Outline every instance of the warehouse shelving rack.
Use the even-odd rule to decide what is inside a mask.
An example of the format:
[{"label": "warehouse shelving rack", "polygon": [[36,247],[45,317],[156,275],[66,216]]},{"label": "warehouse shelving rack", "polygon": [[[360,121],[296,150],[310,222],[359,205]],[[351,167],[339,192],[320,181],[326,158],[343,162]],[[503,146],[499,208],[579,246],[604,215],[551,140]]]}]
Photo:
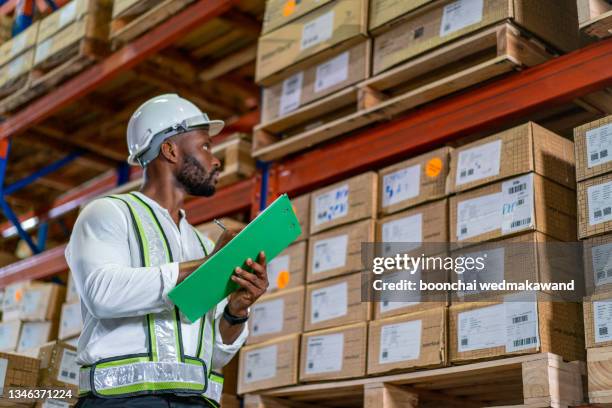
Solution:
[{"label": "warehouse shelving rack", "polygon": [[[358,172],[384,165],[407,155],[411,155],[475,132],[490,131],[541,109],[554,107],[612,85],[612,39],[607,39],[521,72],[515,73],[490,83],[412,110],[390,121],[357,131],[302,154],[272,163],[261,163],[260,170],[255,176],[221,189],[213,199],[197,199],[186,204],[190,221],[197,223],[238,211],[251,211],[252,216],[278,195],[285,192],[293,196]],[[230,0],[210,0],[197,2],[150,31],[28,105],[0,124],[0,138],[15,137],[69,104],[77,100],[120,73],[126,71],[197,27],[229,10],[235,2]],[[0,287],[18,280],[49,277],[66,269],[61,246],[0,269]],[[118,174],[108,174],[56,202],[48,215],[52,217],[74,208],[116,186]],[[238,130],[250,129],[258,122],[258,112],[251,112],[232,125]]]}]

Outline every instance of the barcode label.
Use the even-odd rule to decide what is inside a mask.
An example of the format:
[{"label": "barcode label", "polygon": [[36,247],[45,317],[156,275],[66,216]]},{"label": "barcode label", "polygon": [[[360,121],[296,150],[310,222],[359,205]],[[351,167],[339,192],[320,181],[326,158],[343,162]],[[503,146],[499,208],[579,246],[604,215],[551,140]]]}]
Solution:
[{"label": "barcode label", "polygon": [[282,86],[282,91],[279,106],[279,115],[283,116],[296,109],[300,106],[301,93],[303,81],[303,70],[284,80]]},{"label": "barcode label", "polygon": [[509,188],[508,190],[508,194],[514,194],[523,191],[527,189],[527,185],[526,183],[523,183],[516,185]]},{"label": "barcode label", "polygon": [[586,156],[588,168],[590,168],[610,162],[612,159],[609,154],[609,150],[612,149],[612,123],[587,131],[586,134],[586,147],[587,152]]},{"label": "barcode label", "polygon": [[531,217],[528,217],[528,218],[521,220],[513,221],[511,224],[511,228],[515,228],[523,226],[528,225],[531,223]]},{"label": "barcode label", "polygon": [[527,321],[528,320],[528,316],[526,315],[521,315],[523,316],[513,317],[512,319],[512,323],[515,324]]},{"label": "barcode label", "polygon": [[463,346],[467,346],[468,344],[468,338],[465,338],[465,337],[461,339],[461,345]]},{"label": "barcode label", "polygon": [[607,327],[603,326],[605,327],[600,327],[599,330],[599,335],[602,336],[608,335],[608,327]]},{"label": "barcode label", "polygon": [[519,347],[537,343],[537,337],[533,336],[535,337],[531,337],[520,339],[514,340],[513,343],[514,347]]},{"label": "barcode label", "polygon": [[591,186],[587,188],[587,198],[589,217],[589,224],[594,225],[610,221],[612,221],[612,181],[605,183]]},{"label": "barcode label", "polygon": [[502,234],[514,233],[519,230],[523,230],[530,227],[533,222],[533,214],[534,208],[533,201],[533,174],[519,177],[502,183],[503,198],[502,217]]},{"label": "barcode label", "polygon": [[612,207],[607,207],[600,210],[596,210],[594,213],[595,218],[599,218],[608,215],[610,215],[612,211]]}]

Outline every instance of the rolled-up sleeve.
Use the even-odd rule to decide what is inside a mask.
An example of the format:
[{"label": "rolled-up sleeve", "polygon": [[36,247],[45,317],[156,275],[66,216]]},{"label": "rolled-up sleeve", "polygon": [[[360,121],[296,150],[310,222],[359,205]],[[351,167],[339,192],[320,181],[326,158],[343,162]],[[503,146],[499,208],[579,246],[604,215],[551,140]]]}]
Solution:
[{"label": "rolled-up sleeve", "polygon": [[239,350],[245,342],[249,334],[248,325],[244,323],[242,332],[240,334],[232,344],[224,344],[220,331],[219,325],[222,318],[223,311],[228,300],[224,300],[218,304],[216,308],[215,319],[215,334],[212,367],[217,370],[225,366],[234,356]]},{"label": "rolled-up sleeve", "polygon": [[166,294],[176,285],[179,271],[179,263],[169,263],[153,267],[132,267],[129,241],[127,216],[111,198],[103,198],[90,203],[82,212],[76,222],[66,252],[66,259],[74,278],[75,285],[83,302],[92,315],[100,319],[138,316],[161,311],[173,307]]}]

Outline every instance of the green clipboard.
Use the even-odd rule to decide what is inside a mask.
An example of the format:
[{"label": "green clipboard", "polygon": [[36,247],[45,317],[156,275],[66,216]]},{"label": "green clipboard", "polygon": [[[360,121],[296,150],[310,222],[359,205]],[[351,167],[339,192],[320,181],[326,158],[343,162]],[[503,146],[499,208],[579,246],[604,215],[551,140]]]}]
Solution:
[{"label": "green clipboard", "polygon": [[231,278],[236,266],[245,267],[244,263],[248,257],[256,261],[260,251],[264,251],[268,262],[274,258],[294,241],[301,233],[301,228],[289,198],[285,194],[279,197],[253,220],[225,246],[211,257],[183,281],[169,292],[168,296],[179,309],[190,321],[194,322],[205,314],[216,305],[239,287]]}]

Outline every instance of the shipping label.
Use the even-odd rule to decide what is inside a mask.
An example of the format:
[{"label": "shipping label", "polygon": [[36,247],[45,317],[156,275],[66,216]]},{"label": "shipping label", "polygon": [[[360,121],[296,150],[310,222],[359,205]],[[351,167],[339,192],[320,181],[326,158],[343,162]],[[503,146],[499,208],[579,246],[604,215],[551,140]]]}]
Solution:
[{"label": "shipping label", "polygon": [[592,186],[587,189],[588,210],[589,216],[589,223],[591,226],[610,221],[612,220],[612,181],[606,183]]},{"label": "shipping label", "polygon": [[75,385],[79,385],[79,367],[76,362],[77,353],[75,351],[64,349],[63,352],[58,373],[57,380],[63,382]]},{"label": "shipping label", "polygon": [[279,116],[283,116],[296,109],[300,106],[301,95],[303,80],[303,71],[300,71],[284,80],[282,84],[282,91],[279,106]]},{"label": "shipping label", "polygon": [[586,131],[587,161],[588,168],[591,168],[595,166],[604,164],[612,160],[612,123],[600,127]]},{"label": "shipping label", "polygon": [[346,216],[348,214],[349,202],[349,187],[347,183],[336,188],[318,195],[315,200],[315,224],[318,225]]},{"label": "shipping label", "polygon": [[334,334],[309,337],[307,343],[307,353],[305,370],[306,374],[315,374],[339,371],[342,369],[344,336],[343,332]]},{"label": "shipping label", "polygon": [[330,39],[333,33],[334,19],[334,10],[332,10],[320,16],[305,24],[303,28],[301,40],[301,52],[307,49]]},{"label": "shipping label", "polygon": [[391,206],[395,204],[418,196],[420,191],[420,179],[421,165],[414,165],[388,174],[383,177],[383,207]]},{"label": "shipping label", "polygon": [[276,377],[277,357],[278,350],[277,345],[273,345],[264,347],[247,352],[245,356],[245,374],[244,383],[250,383],[270,379]]},{"label": "shipping label", "polygon": [[593,301],[593,314],[595,342],[599,343],[608,341],[612,341],[612,300],[597,301]]},{"label": "shipping label", "polygon": [[283,330],[284,307],[284,303],[283,299],[275,299],[268,301],[255,303],[251,309],[251,326],[253,336],[257,336],[279,332]]},{"label": "shipping label", "polygon": [[315,242],[313,249],[313,273],[319,273],[345,266],[348,249],[348,234],[342,235],[322,240]]},{"label": "shipping label", "polygon": [[443,37],[470,25],[475,24],[481,21],[483,17],[483,4],[484,0],[458,0],[445,6],[443,12],[440,30],[440,36]]},{"label": "shipping label", "polygon": [[595,246],[591,247],[591,255],[594,277],[595,286],[599,286],[608,283],[612,283],[612,243]]},{"label": "shipping label", "polygon": [[500,170],[502,140],[497,140],[483,145],[478,146],[462,151],[458,155],[458,161],[456,179],[456,185],[460,185],[480,180],[484,178],[497,176]]},{"label": "shipping label", "polygon": [[484,268],[478,270],[475,264],[470,268],[466,267],[464,272],[457,277],[464,282],[476,282],[476,287],[474,290],[456,291],[459,297],[481,293],[480,286],[481,283],[489,283],[502,282],[504,278],[504,269],[505,249],[502,247],[464,254],[461,255],[462,257],[475,259],[479,257],[486,259],[484,263]]},{"label": "shipping label", "polygon": [[504,303],[496,305],[458,313],[458,329],[457,331],[458,351],[463,352],[502,346],[506,345],[506,332],[504,316],[505,310]]},{"label": "shipping label", "polygon": [[505,301],[506,335],[506,352],[512,352],[539,347],[539,331],[537,307],[537,302],[533,301]]},{"label": "shipping label", "polygon": [[349,52],[347,51],[317,66],[316,71],[314,88],[314,92],[318,93],[335,85],[347,80],[349,69]]},{"label": "shipping label", "polygon": [[419,359],[421,347],[422,320],[416,320],[408,322],[386,325],[381,328],[379,364]]},{"label": "shipping label", "polygon": [[[382,226],[382,241],[386,243],[391,243],[391,245],[383,245],[383,255],[388,256],[393,255],[394,249],[401,250],[401,252],[407,252],[419,248],[422,242],[422,213],[418,213],[413,215],[395,220],[386,222]],[[404,245],[392,247],[392,243],[408,243]]]},{"label": "shipping label", "polygon": [[311,311],[311,322],[313,324],[341,317],[346,315],[348,311],[348,286],[347,282],[342,282],[337,284],[314,290],[311,293],[311,300],[312,304]]},{"label": "shipping label", "polygon": [[501,226],[502,234],[507,234],[531,228],[534,222],[534,205],[533,182],[533,174],[529,174],[502,183],[502,219]]},{"label": "shipping label", "polygon": [[501,202],[504,194],[500,192],[462,201],[457,204],[457,240],[459,241],[490,232],[499,228],[502,220],[502,207]]}]

